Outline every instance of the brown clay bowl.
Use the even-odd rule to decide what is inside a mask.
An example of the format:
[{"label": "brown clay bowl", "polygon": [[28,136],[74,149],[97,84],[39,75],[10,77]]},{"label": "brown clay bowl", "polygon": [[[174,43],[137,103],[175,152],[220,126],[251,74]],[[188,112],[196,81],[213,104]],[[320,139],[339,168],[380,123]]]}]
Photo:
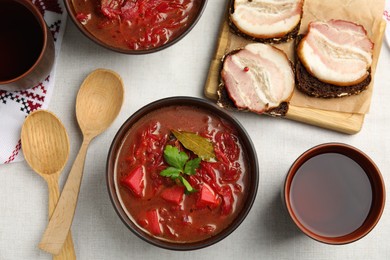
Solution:
[{"label": "brown clay bowl", "polygon": [[[385,203],[385,186],[380,171],[373,161],[366,154],[354,147],[346,144],[338,143],[326,143],[314,147],[305,152],[295,160],[288,172],[284,185],[283,194],[283,201],[292,220],[301,231],[308,236],[318,241],[333,245],[350,243],[360,239],[369,233],[375,226],[378,222],[384,209]],[[338,236],[322,235],[315,231],[299,219],[298,214],[293,208],[290,195],[291,187],[292,182],[297,172],[306,161],[319,155],[325,154],[328,153],[334,153],[343,155],[353,160],[363,169],[367,176],[371,185],[372,195],[371,207],[362,225],[352,232],[345,235]],[[337,200],[333,202],[337,205]],[[328,192],[334,192],[334,190],[330,191]]]},{"label": "brown clay bowl", "polygon": [[[231,115],[214,104],[202,99],[190,97],[172,97],[159,100],[151,103],[138,110],[124,123],[117,133],[110,148],[107,161],[106,178],[109,195],[115,210],[122,221],[136,236],[153,245],[163,248],[173,250],[194,250],[210,246],[220,241],[225,238],[235,230],[244,220],[248,214],[254,202],[257,192],[259,177],[257,156],[250,137],[240,123]],[[159,239],[146,232],[133,222],[126,213],[125,206],[122,206],[120,196],[116,182],[116,172],[117,158],[123,143],[124,139],[132,129],[132,126],[138,121],[153,111],[170,106],[187,106],[199,108],[227,121],[237,130],[239,139],[243,149],[247,156],[248,161],[247,170],[245,173],[249,177],[246,189],[247,192],[241,208],[237,215],[227,227],[217,234],[203,240],[195,242],[173,242]]]},{"label": "brown clay bowl", "polygon": [[207,0],[199,0],[200,4],[199,8],[196,13],[194,18],[191,23],[187,25],[187,28],[175,37],[171,39],[166,43],[160,46],[153,48],[147,49],[143,49],[135,50],[122,48],[114,46],[108,42],[102,40],[97,37],[82,24],[77,18],[77,14],[74,7],[74,0],[63,0],[68,13],[71,19],[78,29],[89,39],[101,46],[107,49],[117,52],[125,54],[144,54],[153,53],[164,49],[176,43],[186,36],[193,28],[196,24],[200,18],[206,6]]}]

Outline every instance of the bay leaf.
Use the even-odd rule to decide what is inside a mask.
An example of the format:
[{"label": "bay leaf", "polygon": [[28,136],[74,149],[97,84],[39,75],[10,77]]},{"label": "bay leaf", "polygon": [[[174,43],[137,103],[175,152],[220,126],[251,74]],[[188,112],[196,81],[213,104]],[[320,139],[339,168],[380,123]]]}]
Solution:
[{"label": "bay leaf", "polygon": [[188,132],[182,131],[171,130],[174,135],[186,149],[190,150],[203,160],[208,161],[215,161],[215,156],[213,144],[207,139],[195,133]]}]

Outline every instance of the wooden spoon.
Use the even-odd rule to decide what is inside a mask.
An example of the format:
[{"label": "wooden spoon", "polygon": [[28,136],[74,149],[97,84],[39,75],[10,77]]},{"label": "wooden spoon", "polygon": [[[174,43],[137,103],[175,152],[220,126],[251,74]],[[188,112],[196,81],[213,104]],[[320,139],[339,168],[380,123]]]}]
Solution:
[{"label": "wooden spoon", "polygon": [[122,106],[124,93],[123,84],[119,75],[112,71],[99,69],[92,72],[83,82],[78,93],[76,103],[76,114],[78,123],[83,134],[83,142],[70,172],[67,180],[56,208],[44,233],[39,246],[43,250],[55,254],[59,253],[69,231],[74,217],[76,207],[82,178],[85,159],[88,146],[91,140],[108,128],[117,116]]},{"label": "wooden spoon", "polygon": [[[49,219],[51,216],[57,203],[59,196],[59,187],[58,182],[60,174],[68,159],[69,151],[69,143],[68,136],[64,127],[58,118],[53,114],[47,111],[41,110],[37,110],[29,115],[26,119],[22,127],[21,136],[21,141],[24,154],[26,161],[34,171],[44,178],[48,185],[49,193]],[[53,257],[53,259],[76,259],[72,238],[69,230],[67,234],[65,243],[58,255]]]}]

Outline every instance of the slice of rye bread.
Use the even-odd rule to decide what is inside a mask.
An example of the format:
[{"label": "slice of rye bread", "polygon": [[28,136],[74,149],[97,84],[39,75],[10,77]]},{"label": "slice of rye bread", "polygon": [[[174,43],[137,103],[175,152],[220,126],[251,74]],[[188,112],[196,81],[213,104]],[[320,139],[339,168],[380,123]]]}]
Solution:
[{"label": "slice of rye bread", "polygon": [[[339,86],[323,82],[309,73],[299,59],[297,54],[295,55],[296,63],[295,67],[296,83],[296,88],[302,92],[310,96],[321,98],[338,98],[347,96],[356,95],[367,89],[371,81],[371,68],[368,69],[369,74],[362,82],[349,86]],[[299,43],[304,35],[299,35],[296,39],[295,49],[297,49]]]},{"label": "slice of rye bread", "polygon": [[[230,1],[229,14],[229,25],[231,29],[232,33],[249,40],[262,43],[269,44],[275,44],[287,42],[297,37],[297,36],[299,32],[301,21],[290,31],[283,36],[282,37],[266,38],[260,38],[254,37],[245,33],[241,31],[237,27],[232,21],[230,17],[230,14],[234,13],[234,1],[232,0]],[[301,17],[302,19],[302,15],[301,13]]]}]

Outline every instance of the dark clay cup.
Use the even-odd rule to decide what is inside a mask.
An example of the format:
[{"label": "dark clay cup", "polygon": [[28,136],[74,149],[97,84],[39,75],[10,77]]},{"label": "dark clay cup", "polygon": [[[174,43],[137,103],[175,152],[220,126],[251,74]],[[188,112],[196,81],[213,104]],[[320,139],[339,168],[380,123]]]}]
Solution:
[{"label": "dark clay cup", "polygon": [[68,13],[71,19],[78,29],[89,39],[99,45],[107,49],[120,53],[133,55],[142,54],[147,54],[157,52],[171,46],[179,41],[187,35],[193,28],[201,17],[206,6],[207,0],[199,0],[200,4],[200,7],[193,20],[191,24],[180,34],[173,39],[170,40],[166,43],[161,46],[149,49],[144,49],[136,50],[128,49],[128,50],[113,46],[108,43],[101,40],[96,37],[88,30],[86,28],[77,18],[77,13],[73,5],[74,0],[63,0]]},{"label": "dark clay cup", "polygon": [[[239,122],[231,115],[227,112],[221,109],[212,103],[202,99],[190,97],[172,97],[159,100],[149,104],[140,109],[131,116],[122,126],[117,133],[111,145],[109,152],[107,161],[106,178],[109,195],[115,210],[122,221],[133,233],[145,241],[153,245],[166,249],[183,251],[186,250],[194,250],[210,246],[220,241],[225,238],[235,230],[244,220],[248,214],[254,202],[257,192],[259,177],[257,155],[251,140],[248,134]],[[116,159],[124,139],[131,128],[133,124],[152,111],[169,106],[191,106],[203,109],[225,120],[230,123],[237,129],[239,138],[248,157],[248,172],[246,172],[249,176],[247,191],[247,196],[242,209],[238,215],[227,228],[215,235],[205,240],[192,243],[177,243],[161,240],[150,235],[141,229],[129,218],[121,204],[116,187],[115,173]]]},{"label": "dark clay cup", "polygon": [[1,74],[0,75],[0,89],[8,91],[13,91],[22,90],[33,87],[48,76],[53,66],[55,56],[54,41],[51,33],[44,20],[43,16],[31,1],[27,0],[0,0],[0,32],[3,37],[0,44],[1,48],[0,61]]},{"label": "dark clay cup", "polygon": [[[369,233],[375,226],[378,222],[384,209],[385,203],[385,186],[380,171],[373,161],[363,152],[352,146],[340,143],[326,143],[314,147],[305,152],[294,162],[289,170],[284,184],[284,188],[282,193],[283,201],[292,220],[303,233],[317,241],[333,245],[350,243],[360,239]],[[302,165],[308,160],[312,158],[325,153],[335,153],[347,156],[358,164],[365,172],[370,182],[372,193],[372,200],[368,215],[362,225],[352,232],[345,235],[334,237],[321,235],[312,230],[299,220],[292,206],[290,198],[291,185],[295,175]]]}]

